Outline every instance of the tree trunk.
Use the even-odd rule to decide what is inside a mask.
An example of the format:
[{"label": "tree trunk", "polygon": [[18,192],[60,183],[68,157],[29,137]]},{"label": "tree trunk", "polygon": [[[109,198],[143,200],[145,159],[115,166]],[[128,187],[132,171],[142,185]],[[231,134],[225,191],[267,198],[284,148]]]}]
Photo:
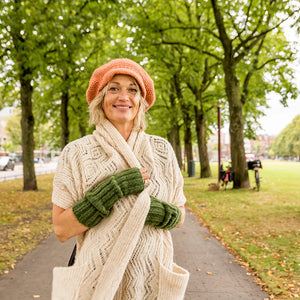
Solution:
[{"label": "tree trunk", "polygon": [[232,169],[234,173],[234,183],[233,188],[249,188],[250,186],[248,173],[246,160],[245,156],[244,139],[243,109],[243,105],[240,98],[240,92],[239,83],[237,77],[235,73],[235,68],[231,62],[225,60],[223,66],[224,66],[225,80],[226,94],[228,99],[229,105],[230,121],[230,125],[229,129],[231,141],[231,155]]},{"label": "tree trunk", "polygon": [[244,136],[243,113],[243,105],[241,100],[241,96],[239,82],[236,72],[236,66],[235,55],[232,41],[227,34],[223,18],[221,11],[218,7],[216,0],[211,0],[215,18],[219,33],[219,37],[224,50],[223,67],[225,78],[225,87],[227,99],[229,104],[230,122],[230,129],[229,127],[231,142],[231,153],[232,169],[234,172],[234,183],[233,188],[250,188],[246,162],[244,146]]},{"label": "tree trunk", "polygon": [[66,90],[62,92],[61,103],[61,149],[62,149],[68,144],[69,140],[69,121],[68,110],[69,96],[69,92],[67,88]]},{"label": "tree trunk", "polygon": [[200,164],[200,178],[208,178],[212,176],[209,162],[209,158],[207,149],[206,128],[206,121],[204,113],[195,106],[196,131],[197,136],[198,148]]},{"label": "tree trunk", "polygon": [[171,126],[168,135],[168,139],[172,146],[175,152],[180,169],[184,168],[183,167],[182,158],[181,148],[180,137],[180,127],[178,124],[178,119],[176,111],[176,94],[175,96],[176,90],[175,82],[174,77],[172,81],[171,79],[171,86],[172,88],[169,95],[170,107],[170,112],[171,118],[170,122]]},{"label": "tree trunk", "polygon": [[172,146],[174,150],[180,169],[182,169],[182,156],[181,152],[180,133],[180,126],[177,124],[172,123],[175,125],[172,125],[168,134],[168,140]]},{"label": "tree trunk", "polygon": [[21,95],[21,99],[22,115],[21,119],[22,137],[22,150],[23,172],[23,191],[32,190],[37,190],[37,185],[34,164],[34,117],[32,111],[32,96],[33,88],[31,84],[31,74],[27,74],[29,73],[25,71],[20,75]]},{"label": "tree trunk", "polygon": [[184,113],[184,138],[185,152],[187,160],[187,168],[189,176],[192,174],[191,166],[190,161],[193,161],[193,157],[192,140],[191,121],[191,119],[188,113]]},{"label": "tree trunk", "polygon": [[193,156],[192,141],[192,136],[190,124],[186,124],[185,122],[184,138],[185,148],[186,153],[187,161],[188,162],[192,160],[193,160]]},{"label": "tree trunk", "polygon": [[[37,184],[34,163],[34,118],[32,110],[32,99],[33,87],[31,82],[33,79],[33,68],[29,66],[30,64],[30,60],[26,52],[26,41],[20,34],[20,29],[17,25],[11,28],[11,35],[16,55],[16,60],[18,68],[18,76],[20,83],[21,116],[22,144],[23,179],[23,191],[33,190],[37,190]],[[15,24],[20,24],[20,21],[18,11],[21,4],[20,1],[15,1],[15,5],[13,8],[16,14]]]}]

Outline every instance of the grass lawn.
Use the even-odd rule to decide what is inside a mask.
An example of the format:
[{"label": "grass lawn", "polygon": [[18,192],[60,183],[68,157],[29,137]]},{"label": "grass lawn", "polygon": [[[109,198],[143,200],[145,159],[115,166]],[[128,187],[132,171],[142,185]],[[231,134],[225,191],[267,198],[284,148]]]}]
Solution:
[{"label": "grass lawn", "polygon": [[[192,178],[185,177],[185,193],[187,197],[187,204],[193,211],[227,247],[239,257],[241,264],[253,271],[265,284],[272,298],[280,299],[295,298],[300,295],[300,163],[278,162],[265,161],[260,173],[263,178],[260,191],[250,190],[232,190],[208,191],[208,184],[217,181],[217,165],[212,163],[213,178],[206,179]],[[0,264],[0,273],[8,273],[10,268],[13,268],[18,258],[35,248],[38,243],[52,232],[51,209],[51,197],[53,174],[37,176],[39,192],[22,192],[22,179],[10,181],[0,182],[0,245],[1,249]],[[249,171],[251,186],[255,185],[253,171]]]},{"label": "grass lawn", "polygon": [[[296,298],[300,296],[300,175],[300,163],[264,161],[260,174],[263,178],[260,191],[252,190],[232,190],[208,191],[208,184],[217,181],[217,164],[212,165],[214,178],[207,179],[191,178],[185,177],[185,193],[187,197],[187,204],[199,217],[222,241],[225,245],[244,260],[244,266],[252,269],[266,284],[268,289],[277,299]],[[249,171],[251,186],[255,186],[254,175],[253,171]]]}]

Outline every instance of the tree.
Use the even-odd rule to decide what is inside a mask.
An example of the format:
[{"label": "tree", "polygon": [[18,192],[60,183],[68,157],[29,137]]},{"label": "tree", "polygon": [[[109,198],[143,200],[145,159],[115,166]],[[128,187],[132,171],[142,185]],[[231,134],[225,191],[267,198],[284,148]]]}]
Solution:
[{"label": "tree", "polygon": [[[211,0],[216,25],[216,29],[207,28],[207,31],[219,41],[222,48],[221,56],[214,53],[214,57],[220,57],[223,68],[226,94],[229,106],[230,120],[231,153],[232,167],[235,174],[234,188],[249,188],[249,182],[244,145],[244,128],[243,107],[248,99],[248,94],[249,84],[251,79],[257,71],[261,70],[267,65],[277,66],[277,74],[282,77],[283,73],[281,66],[286,63],[292,56],[291,50],[282,43],[281,51],[285,55],[277,55],[272,56],[273,53],[263,56],[264,60],[260,60],[261,54],[266,43],[269,46],[272,41],[268,39],[272,31],[281,32],[280,26],[284,20],[294,15],[295,9],[292,4],[285,1],[257,1],[253,0],[248,3],[236,1],[229,1],[221,2],[217,0]],[[285,86],[283,99],[290,95],[295,96],[292,83],[279,79],[281,86]],[[244,76],[240,76],[238,71],[241,64],[247,62],[248,67],[244,72]],[[284,19],[281,17],[280,13],[285,15]]]},{"label": "tree", "polygon": [[172,54],[170,58],[167,54],[162,60],[153,60],[151,64],[151,69],[157,79],[155,80],[156,92],[156,103],[149,113],[151,117],[148,130],[153,134],[156,134],[167,138],[171,144],[175,152],[178,163],[180,168],[183,168],[182,154],[180,134],[180,131],[183,126],[182,112],[182,108],[180,104],[180,100],[178,97],[178,86],[176,90],[176,83],[178,79],[176,60],[173,52],[169,50],[168,54]]},{"label": "tree", "polygon": [[37,185],[34,166],[34,118],[32,108],[32,96],[34,88],[34,83],[37,77],[39,65],[42,60],[42,52],[45,42],[40,31],[47,25],[45,18],[46,11],[51,1],[35,1],[34,5],[29,1],[23,1],[19,0],[11,1],[7,0],[0,3],[1,19],[1,32],[2,36],[1,43],[1,60],[4,65],[7,60],[10,60],[13,71],[7,69],[14,82],[18,79],[21,108],[22,147],[23,163],[23,190],[37,190]]},{"label": "tree", "polygon": [[300,115],[299,115],[294,118],[290,124],[286,126],[278,136],[272,146],[272,151],[274,151],[275,155],[282,157],[296,157],[300,160]]},{"label": "tree", "polygon": [[197,75],[199,76],[186,77],[187,85],[194,95],[195,99],[194,104],[195,120],[196,126],[196,130],[198,145],[198,150],[200,162],[200,178],[206,178],[211,177],[211,171],[209,161],[207,146],[207,120],[210,110],[217,105],[210,99],[212,98],[210,94],[205,95],[205,93],[215,78],[217,69],[215,64],[209,66],[209,61],[207,57],[203,57],[202,61],[203,65],[202,66],[198,66],[194,64],[190,66],[189,70],[190,74],[192,69],[195,72],[203,72],[201,76]]}]

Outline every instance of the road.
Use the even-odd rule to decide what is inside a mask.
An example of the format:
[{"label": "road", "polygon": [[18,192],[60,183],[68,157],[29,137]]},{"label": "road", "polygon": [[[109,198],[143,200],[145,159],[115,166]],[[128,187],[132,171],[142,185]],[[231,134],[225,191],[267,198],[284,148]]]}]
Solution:
[{"label": "road", "polygon": [[[5,171],[0,171],[0,182],[2,181],[18,179],[23,177],[23,166],[22,164],[20,165],[16,165],[14,170],[12,172],[11,170]],[[49,163],[36,163],[35,165],[35,169],[36,175],[46,174],[55,172],[57,166],[57,162],[51,162]]]}]

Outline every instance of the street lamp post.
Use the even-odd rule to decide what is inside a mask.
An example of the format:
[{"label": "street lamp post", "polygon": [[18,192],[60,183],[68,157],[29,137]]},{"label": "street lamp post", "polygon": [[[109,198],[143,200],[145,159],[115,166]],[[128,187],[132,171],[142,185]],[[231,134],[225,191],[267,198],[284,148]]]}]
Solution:
[{"label": "street lamp post", "polygon": [[221,179],[220,176],[221,159],[221,104],[219,100],[217,107],[218,113],[218,181],[219,183]]}]

